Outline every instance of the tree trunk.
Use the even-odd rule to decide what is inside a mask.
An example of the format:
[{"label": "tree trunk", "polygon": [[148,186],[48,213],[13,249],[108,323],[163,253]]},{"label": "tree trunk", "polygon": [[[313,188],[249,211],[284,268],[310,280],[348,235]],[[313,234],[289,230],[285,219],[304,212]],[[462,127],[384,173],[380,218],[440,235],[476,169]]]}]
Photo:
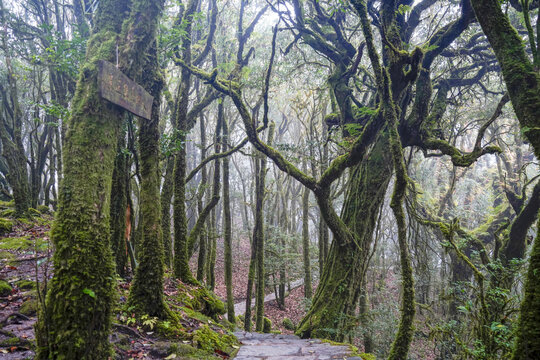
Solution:
[{"label": "tree trunk", "polygon": [[139,247],[138,258],[139,263],[135,272],[135,275],[127,303],[134,307],[135,312],[162,319],[167,319],[169,311],[164,301],[163,294],[163,277],[164,273],[163,248],[160,219],[161,207],[159,201],[159,188],[160,184],[159,169],[159,115],[161,91],[164,85],[159,70],[157,55],[157,43],[154,42],[148,53],[147,62],[144,69],[142,82],[144,86],[154,98],[152,106],[152,114],[150,120],[139,118],[139,140],[141,175],[141,185],[140,204],[142,220],[142,240]]},{"label": "tree trunk", "polygon": [[307,313],[298,326],[296,333],[302,337],[319,337],[342,341],[355,322],[352,322],[358,300],[359,290],[363,281],[362,275],[367,264],[369,249],[371,245],[377,219],[392,172],[390,159],[386,149],[389,145],[387,136],[381,136],[377,141],[368,158],[351,169],[350,181],[341,217],[344,222],[356,235],[359,247],[353,242],[343,243],[339,241],[333,241],[330,247],[321,278],[313,299],[312,305]]},{"label": "tree trunk", "polygon": [[[199,282],[203,282],[206,271],[207,245],[207,230],[205,225],[203,228],[199,237],[199,248],[197,268],[197,279]],[[197,202],[198,211],[199,217],[203,210],[203,198],[207,191],[206,190],[208,178],[205,165],[201,170],[201,182],[199,186],[199,190]],[[200,144],[201,151],[201,162],[205,160],[206,156],[206,133],[205,120],[203,115],[199,115],[201,146]]]},{"label": "tree trunk", "polygon": [[[232,284],[232,224],[230,204],[229,163],[229,159],[226,157],[222,159],[223,167],[223,198],[224,220],[224,246],[225,280],[227,291],[227,313],[228,319],[231,323],[235,323],[234,302],[234,298]],[[229,132],[226,119],[223,119],[222,124],[223,130],[222,145],[222,152],[228,151],[228,140]]]},{"label": "tree trunk", "polygon": [[164,251],[164,263],[167,268],[171,267],[172,254],[171,233],[171,202],[173,194],[173,180],[174,162],[174,157],[170,156],[167,160],[165,174],[163,181],[162,189],[160,197],[161,211],[161,232]]},{"label": "tree trunk", "polygon": [[118,141],[112,181],[110,217],[111,241],[111,245],[116,265],[116,271],[119,276],[123,278],[127,277],[127,248],[126,227],[126,212],[128,204],[127,197],[127,193],[129,177],[128,172],[128,161],[126,151],[125,131],[121,131]]},{"label": "tree trunk", "polygon": [[302,209],[303,213],[302,220],[302,236],[304,268],[304,298],[311,299],[312,295],[311,272],[311,268],[309,248],[309,223],[308,225],[309,200],[310,190],[305,187],[302,199]]}]

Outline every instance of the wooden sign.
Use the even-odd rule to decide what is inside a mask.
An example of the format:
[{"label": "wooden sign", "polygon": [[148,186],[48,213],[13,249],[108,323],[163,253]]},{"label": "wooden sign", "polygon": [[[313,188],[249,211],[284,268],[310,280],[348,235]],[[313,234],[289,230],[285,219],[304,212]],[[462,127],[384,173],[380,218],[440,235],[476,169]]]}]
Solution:
[{"label": "wooden sign", "polygon": [[99,68],[98,77],[98,85],[100,96],[120,106],[136,115],[147,119],[151,119],[151,115],[153,98],[143,87],[130,79],[111,63],[100,59],[98,64]]}]

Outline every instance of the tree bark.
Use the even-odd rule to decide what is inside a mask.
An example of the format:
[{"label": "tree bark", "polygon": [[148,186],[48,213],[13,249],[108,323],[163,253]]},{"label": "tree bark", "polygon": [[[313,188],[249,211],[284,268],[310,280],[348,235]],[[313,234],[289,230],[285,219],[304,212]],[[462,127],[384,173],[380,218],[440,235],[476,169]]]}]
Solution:
[{"label": "tree bark", "polygon": [[358,300],[357,295],[363,282],[362,275],[365,269],[378,215],[384,200],[384,196],[393,171],[390,166],[391,160],[386,150],[389,145],[387,136],[381,136],[367,159],[351,169],[350,180],[341,217],[348,228],[355,233],[359,247],[353,242],[344,243],[337,241],[331,243],[319,285],[316,290],[312,305],[307,313],[298,326],[296,333],[302,337],[319,337],[332,339],[338,341],[343,341],[347,332],[354,326],[352,320]]},{"label": "tree bark", "polygon": [[162,319],[168,319],[170,312],[164,301],[163,292],[164,258],[160,219],[161,209],[159,198],[160,177],[159,172],[159,114],[161,99],[161,93],[164,83],[159,71],[159,67],[157,55],[157,44],[154,40],[153,46],[149,49],[143,75],[142,84],[154,98],[152,106],[152,114],[150,120],[139,118],[139,141],[141,176],[141,185],[140,204],[142,220],[142,240],[139,247],[138,258],[139,262],[130,291],[128,302],[133,307],[135,312]]},{"label": "tree bark", "polygon": [[311,300],[312,294],[311,271],[311,267],[309,245],[310,245],[309,238],[309,220],[308,216],[309,210],[309,200],[310,190],[305,187],[302,199],[302,242],[303,250],[304,272],[304,297]]}]

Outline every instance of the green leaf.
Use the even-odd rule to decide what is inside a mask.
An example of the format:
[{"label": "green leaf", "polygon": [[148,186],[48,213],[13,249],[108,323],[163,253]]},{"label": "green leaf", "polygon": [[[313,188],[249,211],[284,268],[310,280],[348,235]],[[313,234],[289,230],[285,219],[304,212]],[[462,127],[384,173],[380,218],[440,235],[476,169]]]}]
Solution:
[{"label": "green leaf", "polygon": [[412,11],[412,7],[408,5],[400,4],[397,11],[400,15],[403,15]]},{"label": "green leaf", "polygon": [[83,293],[88,295],[93,298],[96,298],[96,295],[94,291],[90,289],[86,288],[84,290],[83,288]]}]

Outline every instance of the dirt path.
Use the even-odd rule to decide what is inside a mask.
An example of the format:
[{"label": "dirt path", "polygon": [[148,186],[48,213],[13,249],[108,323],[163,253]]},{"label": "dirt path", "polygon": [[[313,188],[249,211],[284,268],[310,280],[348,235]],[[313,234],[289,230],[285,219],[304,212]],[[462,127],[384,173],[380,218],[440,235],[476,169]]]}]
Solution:
[{"label": "dirt path", "polygon": [[361,358],[352,356],[348,346],[337,346],[322,342],[318,339],[301,339],[293,335],[273,334],[265,334],[241,332],[236,332],[235,335],[242,345],[234,360],[325,360],[334,359],[361,360]]},{"label": "dirt path", "polygon": [[[236,316],[245,314],[246,306],[246,301],[241,301],[243,302],[236,303],[234,306],[234,311]],[[299,279],[292,282],[291,282],[290,286],[290,290],[296,289],[298,287],[302,286],[304,282],[304,279]],[[264,299],[265,303],[276,299],[275,293],[271,293],[267,295],[266,295]],[[255,307],[255,299],[252,299],[251,308]]]}]

